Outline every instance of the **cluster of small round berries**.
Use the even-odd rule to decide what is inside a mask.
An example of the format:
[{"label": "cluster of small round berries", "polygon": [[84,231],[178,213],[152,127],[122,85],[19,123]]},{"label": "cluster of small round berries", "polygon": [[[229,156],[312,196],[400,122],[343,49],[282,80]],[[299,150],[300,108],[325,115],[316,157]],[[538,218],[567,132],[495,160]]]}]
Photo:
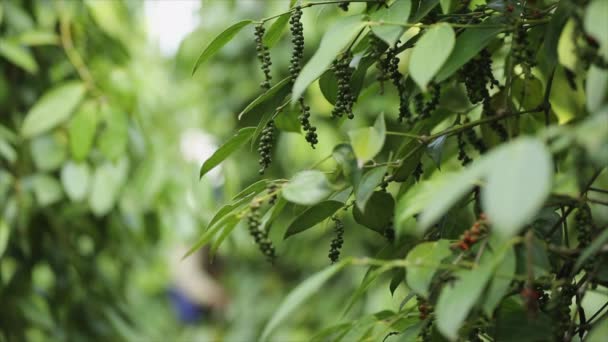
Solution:
[{"label": "cluster of small round berries", "polygon": [[575,216],[575,221],[577,225],[577,235],[579,243],[579,248],[585,248],[591,243],[592,239],[593,228],[591,212],[589,205],[586,203],[582,203],[578,208],[577,212]]},{"label": "cluster of small round berries", "polygon": [[259,171],[260,175],[264,173],[265,169],[269,167],[272,161],[272,150],[274,142],[275,136],[275,130],[274,121],[272,120],[267,123],[267,124],[261,133],[261,136],[258,148],[258,152],[260,156],[259,163],[261,167]]},{"label": "cluster of small round berries", "polygon": [[272,78],[271,75],[270,67],[272,64],[270,57],[269,48],[263,44],[263,38],[265,31],[265,29],[262,23],[255,26],[255,38],[257,54],[258,59],[262,65],[262,70],[266,79],[261,83],[262,89],[267,90],[271,88],[270,82]]},{"label": "cluster of small round berries", "polygon": [[305,136],[306,140],[311,146],[314,150],[316,144],[318,143],[318,137],[316,132],[317,128],[311,125],[310,120],[310,107],[304,103],[303,99],[301,97],[299,101],[301,113],[299,117],[300,123],[302,127],[306,133]]},{"label": "cluster of small round berries", "polygon": [[515,65],[520,65],[524,74],[526,78],[532,78],[532,69],[536,64],[534,56],[534,51],[528,39],[526,27],[525,29],[522,25],[518,25],[513,37],[512,56]]},{"label": "cluster of small round berries", "polygon": [[301,22],[302,13],[302,9],[299,5],[295,7],[289,22],[290,24],[290,30],[292,35],[293,51],[290,63],[290,67],[289,69],[292,80],[295,80],[299,74],[301,70],[304,48],[304,43],[303,26]]},{"label": "cluster of small round berries", "polygon": [[427,300],[420,296],[416,296],[417,302],[417,307],[419,312],[419,316],[420,320],[424,320],[428,318],[429,316],[433,311],[433,307]]},{"label": "cluster of small round berries", "polygon": [[272,182],[270,183],[269,183],[266,190],[267,190],[267,193],[270,197],[268,201],[268,204],[272,206],[273,205],[275,204],[278,198],[278,191],[279,187],[276,183]]},{"label": "cluster of small round berries", "polygon": [[465,166],[472,162],[472,158],[470,158],[466,151],[466,147],[467,143],[464,139],[464,133],[460,131],[457,136],[458,156],[458,160],[462,162],[460,163],[464,166]]},{"label": "cluster of small round berries", "polygon": [[452,248],[459,249],[463,251],[468,251],[475,243],[479,241],[482,236],[487,233],[488,227],[488,223],[486,215],[483,213],[481,213],[478,220],[473,224],[471,228],[465,231],[460,237],[459,241],[452,244]]},{"label": "cluster of small round berries", "polygon": [[355,100],[351,90],[350,84],[352,76],[353,70],[350,66],[350,61],[352,57],[351,53],[346,53],[340,58],[334,61],[332,65],[332,69],[336,77],[338,85],[337,96],[335,106],[331,114],[335,118],[339,118],[346,114],[349,119],[353,119],[354,115],[352,109]]},{"label": "cluster of small round berries", "polygon": [[[465,130],[465,132],[466,136],[469,143],[481,154],[485,153],[487,151],[487,147],[482,139],[477,135],[476,131],[472,128]],[[465,124],[469,122],[469,118],[465,118],[464,123]]]},{"label": "cluster of small round berries", "polygon": [[400,59],[397,55],[399,41],[395,46],[388,49],[386,53],[385,65],[384,68],[387,74],[396,88],[399,95],[399,113],[398,118],[399,122],[412,123],[412,114],[409,105],[409,97],[406,90],[403,76],[399,70]]},{"label": "cluster of small round berries", "polygon": [[491,55],[487,49],[483,49],[476,58],[470,61],[464,66],[459,74],[460,78],[464,83],[466,87],[469,100],[474,104],[483,101],[489,101],[490,95],[487,86],[488,82],[490,85],[490,89],[492,89],[496,86],[500,86],[498,82],[494,77],[492,71],[492,62]]},{"label": "cluster of small round berries", "polygon": [[[430,99],[426,103],[425,102],[420,110],[419,115],[419,119],[425,119],[429,118],[431,114],[437,107],[439,103],[441,90],[439,83],[431,83],[429,92],[430,94]],[[417,108],[419,108],[419,104],[417,104]],[[423,94],[418,94],[421,96]]]},{"label": "cluster of small round berries", "polygon": [[332,241],[331,240],[330,250],[328,254],[329,259],[330,259],[332,264],[338,261],[343,243],[344,226],[343,222],[334,216],[332,219],[335,224],[334,230],[336,235]]},{"label": "cluster of small round berries", "polygon": [[544,310],[547,304],[549,297],[545,291],[545,287],[541,284],[537,284],[532,286],[524,286],[520,292],[520,294],[524,300],[527,308],[528,312],[534,313],[540,310]]},{"label": "cluster of small round berries", "polygon": [[379,83],[380,87],[380,94],[384,94],[384,82],[389,79],[387,75],[388,71],[388,66],[381,57],[384,53],[387,48],[387,44],[375,35],[371,33],[370,37],[371,57],[379,61],[376,64],[376,69],[378,70],[378,74],[376,78]]},{"label": "cluster of small round berries", "polygon": [[570,325],[570,314],[571,312],[570,307],[572,302],[572,298],[575,294],[576,290],[574,286],[570,284],[565,284],[560,287],[558,291],[552,291],[552,297],[551,310],[554,323],[554,335],[555,341],[562,341],[564,338],[566,333],[569,329]]},{"label": "cluster of small round berries", "polygon": [[268,237],[268,232],[261,227],[261,216],[259,211],[261,204],[259,201],[255,200],[251,202],[248,214],[247,215],[247,221],[250,234],[254,239],[255,242],[259,247],[261,251],[266,257],[268,261],[273,262],[276,256],[274,247],[272,243]]}]

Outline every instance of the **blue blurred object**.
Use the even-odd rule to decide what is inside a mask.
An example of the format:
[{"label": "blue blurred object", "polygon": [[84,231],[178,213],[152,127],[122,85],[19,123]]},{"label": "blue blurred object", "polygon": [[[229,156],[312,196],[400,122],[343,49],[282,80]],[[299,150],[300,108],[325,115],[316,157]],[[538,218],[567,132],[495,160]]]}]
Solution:
[{"label": "blue blurred object", "polygon": [[205,314],[209,311],[204,307],[197,304],[190,300],[186,295],[175,288],[171,288],[168,290],[168,294],[173,307],[179,320],[185,323],[191,324],[200,321]]}]

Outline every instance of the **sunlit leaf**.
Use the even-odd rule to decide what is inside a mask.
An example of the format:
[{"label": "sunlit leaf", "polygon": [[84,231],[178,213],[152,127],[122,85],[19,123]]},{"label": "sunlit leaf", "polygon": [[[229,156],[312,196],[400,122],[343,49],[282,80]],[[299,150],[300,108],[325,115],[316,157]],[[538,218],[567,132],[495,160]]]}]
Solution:
[{"label": "sunlit leaf", "polygon": [[386,127],[383,112],[376,119],[374,126],[357,129],[349,132],[348,133],[352,147],[357,158],[357,162],[360,167],[366,162],[375,157],[381,150],[384,144],[386,136]]},{"label": "sunlit leaf", "polygon": [[90,170],[87,164],[83,163],[78,164],[73,162],[67,162],[62,168],[60,176],[63,187],[69,198],[73,201],[80,201],[84,199],[88,193],[90,180]]},{"label": "sunlit leaf", "polygon": [[456,38],[453,30],[449,24],[444,23],[435,25],[426,31],[423,35],[417,42],[410,57],[409,68],[410,75],[422,90],[425,92],[428,84],[440,70],[447,60],[454,47]]},{"label": "sunlit leaf", "polygon": [[31,138],[47,131],[67,120],[82,98],[85,92],[84,85],[80,82],[72,81],[60,85],[53,88],[44,94],[28,112],[23,122],[21,129],[22,135],[26,138]]},{"label": "sunlit leaf", "polygon": [[[389,7],[383,7],[370,16],[371,20],[378,22],[399,23],[406,24],[408,20],[411,8],[411,0],[397,0]],[[386,42],[389,46],[393,46],[399,39],[405,30],[405,26],[391,25],[376,25],[371,27],[372,32],[377,36]]]},{"label": "sunlit leaf", "polygon": [[435,242],[424,242],[417,245],[409,252],[405,260],[408,264],[406,275],[406,280],[409,288],[421,296],[425,297],[429,297],[429,287],[435,273],[440,265],[442,260],[451,255],[450,244],[448,240],[440,240]]},{"label": "sunlit leaf", "polygon": [[200,65],[207,61],[211,57],[216,53],[226,44],[234,38],[243,28],[254,22],[251,20],[243,20],[232,25],[226,29],[213,39],[201,54],[197,60],[193,68],[192,75],[196,72]]},{"label": "sunlit leaf", "polygon": [[373,193],[375,189],[383,180],[388,168],[387,166],[381,166],[373,169],[364,174],[360,181],[355,188],[355,196],[357,207],[362,211],[364,211],[368,200],[369,200]]},{"label": "sunlit leaf", "polygon": [[313,170],[299,172],[293,177],[288,184],[283,187],[282,194],[284,198],[293,203],[304,205],[313,205],[325,199],[331,192],[330,185],[325,175],[321,171]]},{"label": "sunlit leaf", "polygon": [[241,129],[231,138],[225,143],[209,158],[204,162],[200,170],[199,177],[202,178],[205,174],[218,165],[227,158],[238,149],[245,144],[246,144],[253,134],[255,130],[255,127],[247,127]]}]

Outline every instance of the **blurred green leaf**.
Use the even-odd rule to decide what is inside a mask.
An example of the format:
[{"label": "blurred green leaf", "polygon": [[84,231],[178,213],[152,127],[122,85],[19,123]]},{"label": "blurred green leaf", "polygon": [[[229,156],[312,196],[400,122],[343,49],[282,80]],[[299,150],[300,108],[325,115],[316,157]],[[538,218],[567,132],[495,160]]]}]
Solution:
[{"label": "blurred green leaf", "polygon": [[344,203],[338,201],[328,200],[316,204],[303,212],[294,219],[287,229],[284,238],[286,239],[291,236],[304,231],[320,223],[334,214],[338,210],[344,206]]},{"label": "blurred green leaf", "polygon": [[81,201],[85,199],[88,193],[90,180],[90,169],[86,163],[81,163],[79,164],[71,161],[63,165],[60,176],[65,192],[72,201]]},{"label": "blurred green leaf", "polygon": [[383,112],[377,118],[374,124],[374,126],[357,129],[349,132],[348,133],[352,147],[357,158],[357,162],[359,167],[363,166],[364,163],[374,158],[381,150],[384,145],[386,134],[386,127]]},{"label": "blurred green leaf", "polygon": [[103,216],[111,211],[115,204],[127,174],[128,168],[128,163],[125,158],[115,164],[107,162],[97,167],[93,174],[91,188],[88,201],[89,206],[92,212],[97,216]]},{"label": "blurred green leaf", "polygon": [[[490,284],[486,292],[486,296],[482,306],[484,313],[489,317],[493,317],[494,310],[495,310],[509,290],[516,270],[516,256],[513,248],[509,248],[505,254],[503,259],[496,268],[494,277],[490,280]],[[486,249],[485,253],[493,253]]]},{"label": "blurred green leaf", "polygon": [[604,0],[594,0],[586,7],[584,18],[584,29],[599,45],[599,53],[603,56],[605,61],[608,60],[608,21],[606,21],[606,13],[608,13],[608,3]]},{"label": "blurred green leaf", "polygon": [[3,255],[6,250],[10,236],[11,230],[10,232],[10,228],[8,225],[4,220],[4,219],[0,218],[0,259],[1,261]]},{"label": "blurred green leaf", "polygon": [[322,39],[319,47],[313,56],[304,66],[301,72],[295,81],[292,92],[292,103],[295,103],[303,94],[307,87],[324,73],[330,66],[336,57],[354,38],[364,26],[362,15],[339,17],[326,32]]},{"label": "blurred green leaf", "polygon": [[384,178],[388,168],[387,166],[382,166],[373,169],[364,174],[360,181],[355,188],[355,194],[356,204],[358,208],[362,211],[364,211],[367,203],[374,191],[380,184]]},{"label": "blurred green leaf", "polygon": [[411,77],[423,91],[426,91],[427,85],[440,70],[447,60],[455,45],[455,33],[449,24],[437,24],[428,29],[417,42],[412,51],[409,64],[409,72]]},{"label": "blurred green leaf", "polygon": [[71,154],[76,161],[83,161],[88,155],[94,142],[98,119],[98,106],[96,102],[91,100],[88,100],[83,103],[69,122],[68,127],[68,132]]},{"label": "blurred green leaf", "polygon": [[45,207],[55,203],[61,199],[63,195],[59,182],[53,177],[49,175],[45,174],[39,174],[34,177],[33,183],[33,188],[37,203],[42,207]]},{"label": "blurred green leaf", "polygon": [[405,260],[409,265],[406,271],[406,281],[410,289],[419,295],[428,298],[429,294],[429,287],[435,273],[440,265],[442,260],[451,255],[450,244],[449,240],[440,240],[433,242],[424,242],[417,245],[408,253]]},{"label": "blurred green leaf", "polygon": [[307,299],[317,292],[321,287],[326,282],[346,265],[345,262],[339,262],[317,273],[299,284],[283,301],[279,307],[275,312],[264,328],[259,341],[266,341],[278,326],[289,316],[303,304],[304,304]]},{"label": "blurred green leaf", "polygon": [[599,323],[600,324],[595,324],[591,331],[589,333],[587,337],[586,335],[585,341],[590,342],[603,342],[608,334],[608,318],[604,317]]},{"label": "blurred green leaf", "polygon": [[12,63],[20,67],[25,70],[31,74],[37,73],[39,68],[37,63],[30,51],[27,49],[18,45],[18,44],[12,42],[4,39],[0,39],[0,55],[4,57]]},{"label": "blurred green leaf", "polygon": [[493,232],[505,239],[518,233],[521,228],[530,221],[541,208],[551,190],[553,171],[553,164],[551,155],[542,142],[532,138],[521,138],[513,142],[499,147],[491,153],[496,157],[492,159],[486,184],[482,191],[482,206],[493,226]]},{"label": "blurred green leaf", "polygon": [[108,105],[102,108],[103,121],[105,125],[104,129],[99,134],[97,145],[101,153],[110,160],[116,160],[125,154],[127,148],[129,136],[128,133],[128,119],[127,114],[120,109]]},{"label": "blurred green leaf", "polygon": [[236,36],[243,28],[254,22],[251,20],[243,20],[232,25],[226,29],[213,39],[201,54],[197,60],[195,64],[193,69],[192,74],[195,74],[199,66],[206,61],[222,48],[226,44]]},{"label": "blurred green leaf", "polygon": [[[406,24],[408,20],[411,8],[411,0],[397,0],[389,7],[383,7],[370,16],[371,20],[378,22],[401,23]],[[370,27],[373,33],[384,41],[390,46],[393,46],[399,39],[405,30],[406,27],[394,25],[379,25]]]},{"label": "blurred green leaf", "polygon": [[449,283],[444,286],[439,296],[436,306],[436,321],[437,327],[443,336],[451,340],[456,340],[458,337],[458,332],[465,321],[469,313],[481,295],[492,274],[494,264],[489,260],[470,270],[464,270],[458,271],[454,274],[457,279],[453,283]]},{"label": "blurred green leaf", "polygon": [[284,198],[293,203],[303,205],[313,205],[318,203],[329,196],[332,190],[328,181],[324,173],[316,170],[300,171],[283,187],[282,192]]},{"label": "blurred green leaf", "polygon": [[226,142],[209,158],[204,162],[200,170],[199,177],[202,178],[205,174],[218,165],[227,158],[233,153],[247,142],[251,137],[255,131],[255,127],[247,127],[241,129],[232,137]]},{"label": "blurred green leaf", "polygon": [[602,69],[595,65],[591,65],[589,68],[585,85],[586,99],[586,106],[588,111],[592,113],[599,110],[603,104],[608,102],[608,70]]},{"label": "blurred green leaf", "polygon": [[47,131],[66,121],[80,102],[85,93],[85,87],[81,82],[71,81],[56,86],[44,94],[28,112],[23,122],[21,129],[22,135],[26,138],[31,138]]},{"label": "blurred green leaf", "polygon": [[30,147],[32,158],[37,169],[44,171],[52,171],[58,169],[67,157],[67,147],[63,138],[57,134],[47,134],[35,138],[31,142]]}]

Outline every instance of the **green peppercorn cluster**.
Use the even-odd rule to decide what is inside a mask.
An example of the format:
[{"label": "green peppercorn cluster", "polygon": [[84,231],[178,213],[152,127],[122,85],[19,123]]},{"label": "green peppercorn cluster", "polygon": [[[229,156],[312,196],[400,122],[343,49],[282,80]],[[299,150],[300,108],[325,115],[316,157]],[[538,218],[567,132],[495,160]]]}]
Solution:
[{"label": "green peppercorn cluster", "polygon": [[579,248],[585,248],[591,243],[592,239],[592,233],[593,229],[591,211],[589,205],[586,203],[582,203],[578,208],[577,212],[575,216],[575,221],[577,225],[577,235],[579,243]]},{"label": "green peppercorn cluster", "polygon": [[295,7],[289,22],[290,24],[290,30],[292,35],[293,51],[290,63],[289,71],[293,81],[295,80],[299,74],[301,70],[304,48],[304,43],[303,26],[301,22],[302,13],[302,9],[299,5]]},{"label": "green peppercorn cluster", "polygon": [[409,96],[406,91],[404,80],[403,76],[399,70],[400,59],[397,55],[399,41],[395,46],[387,49],[385,59],[380,61],[380,68],[383,74],[388,76],[397,90],[399,97],[399,111],[398,118],[399,122],[412,123],[412,114],[409,107]]},{"label": "green peppercorn cluster", "polygon": [[355,100],[350,86],[353,70],[350,66],[350,61],[352,57],[351,53],[346,53],[340,58],[334,61],[332,65],[332,69],[336,77],[338,85],[337,96],[335,105],[331,115],[336,119],[345,115],[350,119],[354,119],[354,115],[352,109]]},{"label": "green peppercorn cluster", "polygon": [[[481,154],[485,153],[487,151],[487,147],[481,138],[477,135],[476,131],[472,128],[465,130],[465,132],[468,142]],[[469,121],[468,117],[464,120],[464,124],[465,124],[469,122]]]},{"label": "green peppercorn cluster", "polygon": [[269,196],[268,204],[272,206],[272,205],[276,204],[276,202],[278,198],[278,193],[277,193],[279,188],[277,184],[273,182],[272,182],[267,185],[267,190],[266,188],[267,193],[270,197]]},{"label": "green peppercorn cluster", "polygon": [[515,64],[520,66],[525,77],[528,78],[532,78],[532,69],[535,65],[534,50],[530,43],[528,39],[527,30],[523,25],[518,25],[513,37],[512,52],[512,57]]},{"label": "green peppercorn cluster", "polygon": [[384,94],[384,82],[389,79],[387,75],[388,73],[388,65],[384,61],[382,57],[387,48],[387,44],[379,38],[371,33],[370,38],[371,56],[378,62],[374,65],[378,71],[376,79],[379,83],[380,87],[380,94]]},{"label": "green peppercorn cluster", "polygon": [[570,326],[571,320],[571,314],[570,307],[572,302],[572,298],[575,294],[576,290],[574,286],[570,284],[565,284],[552,294],[551,309],[551,315],[554,322],[554,341],[562,341]]},{"label": "green peppercorn cluster", "polygon": [[260,210],[261,203],[256,200],[251,202],[248,214],[247,215],[247,222],[250,234],[253,238],[255,242],[259,247],[261,251],[266,257],[268,261],[273,262],[276,256],[274,247],[272,243],[268,237],[268,232],[262,227],[261,222],[261,217]]},{"label": "green peppercorn cluster", "polygon": [[271,85],[270,82],[272,78],[271,75],[270,67],[272,64],[270,57],[269,48],[263,44],[263,38],[265,31],[265,29],[262,23],[255,26],[255,40],[258,60],[259,60],[262,66],[262,70],[264,74],[265,79],[260,85],[262,89],[266,90],[270,89]]},{"label": "green peppercorn cluster", "polygon": [[492,62],[491,55],[487,49],[483,49],[476,57],[463,66],[463,67],[459,74],[459,78],[466,86],[468,97],[471,103],[475,104],[482,101],[489,102],[490,96],[487,86],[489,82],[491,89],[499,85],[498,81],[494,78],[492,71]]},{"label": "green peppercorn cluster", "polygon": [[332,220],[335,224],[334,230],[336,235],[331,242],[330,249],[328,256],[332,263],[338,262],[343,242],[344,226],[343,222],[334,216]]},{"label": "green peppercorn cluster", "polygon": [[[430,86],[429,95],[430,99],[426,102],[423,102],[424,98],[424,95],[418,94],[419,99],[417,101],[417,107],[420,111],[419,112],[419,119],[425,119],[429,118],[431,114],[437,107],[439,103],[441,90],[439,83],[432,83]],[[420,103],[423,103],[421,107]]]},{"label": "green peppercorn cluster", "polygon": [[461,163],[464,166],[468,165],[472,160],[469,156],[466,151],[466,146],[467,144],[464,138],[464,133],[460,131],[457,136],[458,155],[458,159]]},{"label": "green peppercorn cluster", "polygon": [[269,167],[272,161],[272,149],[274,144],[275,136],[275,128],[274,121],[270,120],[262,131],[260,141],[259,140],[258,152],[260,156],[259,161],[260,167],[259,173],[262,174],[266,171],[264,170]]},{"label": "green peppercorn cluster", "polygon": [[306,140],[311,146],[314,150],[316,144],[318,143],[318,137],[316,132],[317,128],[311,125],[310,120],[310,107],[304,103],[303,99],[301,97],[299,101],[301,113],[299,117],[300,123],[305,132],[305,136]]}]

